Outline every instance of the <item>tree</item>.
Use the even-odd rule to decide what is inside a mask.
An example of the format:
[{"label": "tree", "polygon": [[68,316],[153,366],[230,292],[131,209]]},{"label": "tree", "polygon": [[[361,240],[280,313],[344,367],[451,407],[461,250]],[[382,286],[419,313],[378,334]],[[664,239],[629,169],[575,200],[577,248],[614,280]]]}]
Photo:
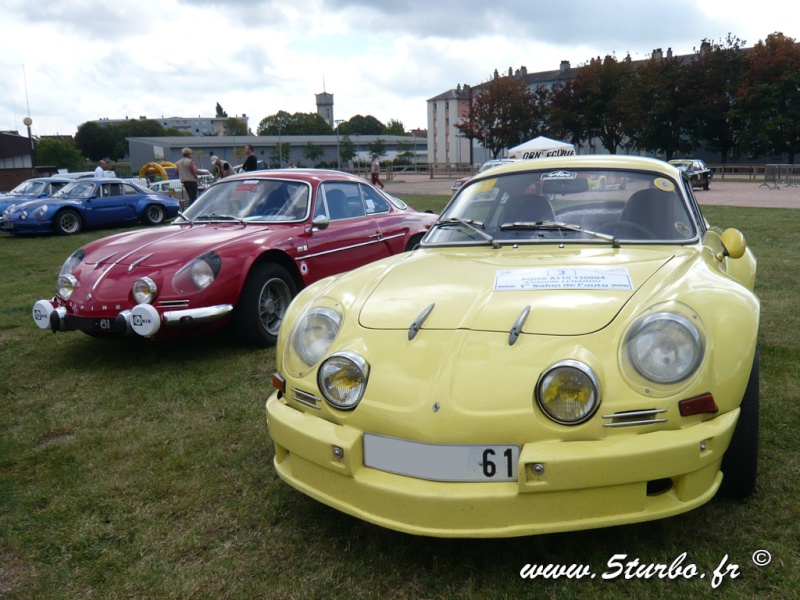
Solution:
[{"label": "tree", "polygon": [[41,166],[53,166],[57,168],[73,171],[78,170],[84,162],[83,156],[74,143],[56,138],[42,138],[37,143],[35,149],[35,164]]},{"label": "tree", "polygon": [[334,133],[333,129],[329,125],[319,113],[298,113],[290,114],[285,111],[279,111],[278,113],[268,116],[261,120],[257,129],[257,135],[263,136],[268,135],[329,135]]},{"label": "tree", "polygon": [[629,88],[631,77],[631,70],[627,63],[618,61],[610,55],[601,61],[599,57],[580,69],[575,79],[574,92],[574,106],[579,112],[579,129],[573,133],[580,141],[598,138],[603,146],[612,154],[616,153],[624,138],[624,127],[626,112],[623,103]]},{"label": "tree", "polygon": [[317,162],[325,153],[324,149],[320,146],[309,141],[303,149],[303,156],[313,164],[316,164]]},{"label": "tree", "polygon": [[386,151],[385,140],[381,138],[377,138],[375,141],[371,142],[367,145],[368,150],[371,155],[377,155],[379,158],[386,155],[387,153]]},{"label": "tree", "polygon": [[223,109],[219,102],[217,102],[216,107],[216,118],[227,118],[228,116],[227,112],[223,110]]},{"label": "tree", "polygon": [[115,152],[115,141],[110,126],[102,126],[94,122],[86,122],[78,127],[75,137],[75,144],[83,156],[93,161],[98,161],[105,158],[110,158]]},{"label": "tree", "polygon": [[269,158],[272,163],[277,163],[282,167],[284,163],[288,163],[290,154],[290,144],[287,142],[282,142],[270,151]]},{"label": "tree", "polygon": [[532,92],[524,81],[514,76],[497,77],[482,85],[472,96],[468,118],[455,126],[468,138],[476,139],[496,157],[502,149],[515,146],[531,137],[534,130],[531,114],[534,110],[534,102]]},{"label": "tree", "polygon": [[732,153],[738,153],[738,144],[744,124],[737,108],[739,102],[738,93],[745,65],[744,53],[741,49],[744,42],[729,34],[724,42],[712,43],[707,40],[702,40],[700,49],[692,61],[684,66],[686,85],[684,90],[693,100],[686,106],[686,113],[689,123],[689,134],[696,146],[704,145],[708,150],[720,153],[723,165],[727,163]]},{"label": "tree", "polygon": [[349,137],[348,135],[344,135],[339,142],[339,156],[343,163],[348,163],[353,160],[357,153],[355,145]]},{"label": "tree", "polygon": [[625,107],[627,113],[625,129],[634,146],[639,149],[652,152],[663,152],[668,160],[679,153],[687,153],[694,149],[691,133],[691,119],[689,109],[692,99],[686,92],[686,83],[685,72],[677,58],[654,56],[639,66],[626,97],[627,101]]},{"label": "tree", "polygon": [[248,135],[248,132],[246,124],[244,120],[234,117],[228,117],[223,124],[223,134],[229,136],[244,136]]},{"label": "tree", "polygon": [[414,147],[412,143],[408,142],[401,142],[403,141],[397,143],[396,150],[397,148],[397,155],[395,160],[395,164],[410,164],[413,160],[415,156]]},{"label": "tree", "polygon": [[402,122],[398,120],[392,119],[387,123],[383,133],[390,135],[405,135],[405,129]]},{"label": "tree", "polygon": [[359,115],[355,115],[345,122],[340,124],[339,131],[344,134],[351,135],[379,135],[385,133],[385,127],[376,117],[369,115],[365,116]]},{"label": "tree", "polygon": [[739,94],[742,118],[746,121],[746,139],[753,154],[770,153],[777,156],[787,154],[790,164],[794,163],[800,137],[800,59],[800,50],[793,39],[776,32],[754,46],[747,55],[746,66]]}]

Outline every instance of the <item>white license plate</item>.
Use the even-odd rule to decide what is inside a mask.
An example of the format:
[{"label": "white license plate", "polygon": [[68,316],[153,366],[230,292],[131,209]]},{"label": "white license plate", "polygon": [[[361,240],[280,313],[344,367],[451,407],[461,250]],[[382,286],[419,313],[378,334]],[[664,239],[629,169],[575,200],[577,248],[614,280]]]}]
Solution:
[{"label": "white license plate", "polygon": [[429,444],[389,437],[366,433],[363,437],[364,461],[365,466],[379,470],[406,476],[435,481],[470,482],[505,482],[516,481],[520,449],[518,445],[451,445]]}]

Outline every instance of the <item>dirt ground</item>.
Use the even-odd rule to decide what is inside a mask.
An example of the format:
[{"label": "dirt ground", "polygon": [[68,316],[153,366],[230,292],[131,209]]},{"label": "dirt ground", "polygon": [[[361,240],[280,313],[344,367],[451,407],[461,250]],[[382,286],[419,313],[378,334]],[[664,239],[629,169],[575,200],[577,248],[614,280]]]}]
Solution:
[{"label": "dirt ground", "polygon": [[[708,191],[696,188],[695,195],[700,204],[800,209],[800,187],[780,185],[777,189],[770,187],[760,181],[737,182],[714,179]],[[385,181],[385,191],[395,195],[425,194],[446,195],[452,194],[451,187],[454,179],[431,179],[428,174],[399,173],[395,175],[393,181]]]}]

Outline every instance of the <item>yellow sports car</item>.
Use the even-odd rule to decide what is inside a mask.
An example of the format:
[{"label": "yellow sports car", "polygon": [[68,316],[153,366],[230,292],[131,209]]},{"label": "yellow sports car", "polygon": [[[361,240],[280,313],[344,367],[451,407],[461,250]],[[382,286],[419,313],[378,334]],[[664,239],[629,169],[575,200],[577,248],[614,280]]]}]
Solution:
[{"label": "yellow sports car", "polygon": [[[704,219],[686,175],[666,162],[639,157],[581,156],[516,162],[477,176],[459,190],[417,249],[321,281],[305,289],[290,306],[279,331],[274,393],[267,401],[268,428],[275,446],[274,466],[282,480],[321,502],[366,521],[411,534],[447,537],[503,537],[592,528],[664,518],[688,511],[709,501],[720,489],[729,496],[744,497],[754,490],[758,447],[758,356],[759,300],[753,291],[757,264],[740,231],[713,227]],[[617,189],[590,190],[589,180],[625,180]]]}]

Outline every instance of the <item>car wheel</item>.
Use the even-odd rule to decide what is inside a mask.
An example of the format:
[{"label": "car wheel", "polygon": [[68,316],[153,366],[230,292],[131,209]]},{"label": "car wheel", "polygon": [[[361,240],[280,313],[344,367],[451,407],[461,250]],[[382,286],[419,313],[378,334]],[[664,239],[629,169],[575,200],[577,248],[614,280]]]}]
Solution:
[{"label": "car wheel", "polygon": [[423,234],[418,234],[411,237],[407,243],[405,251],[407,252],[413,250],[418,246],[420,242],[423,237]]},{"label": "car wheel", "polygon": [[759,429],[759,353],[757,348],[750,376],[740,408],[740,415],[731,441],[722,461],[723,480],[720,489],[720,495],[731,498],[745,498],[752,494],[755,488],[757,469]]},{"label": "car wheel", "polygon": [[80,216],[76,211],[70,209],[66,209],[59,212],[55,217],[53,223],[53,227],[56,233],[60,235],[71,235],[79,233],[82,228],[82,220]]},{"label": "car wheel", "polygon": [[296,287],[292,278],[284,268],[278,265],[269,263],[261,263],[254,266],[248,276],[243,288],[234,313],[233,322],[237,335],[248,344],[260,347],[274,346],[277,340],[278,332],[289,305],[296,294]]},{"label": "car wheel", "polygon": [[147,206],[143,214],[143,221],[149,225],[158,225],[164,222],[166,214],[164,208],[161,206],[156,204],[152,204]]},{"label": "car wheel", "polygon": [[707,191],[708,190],[709,190],[710,185],[709,181],[706,181],[703,185],[703,189]]}]

